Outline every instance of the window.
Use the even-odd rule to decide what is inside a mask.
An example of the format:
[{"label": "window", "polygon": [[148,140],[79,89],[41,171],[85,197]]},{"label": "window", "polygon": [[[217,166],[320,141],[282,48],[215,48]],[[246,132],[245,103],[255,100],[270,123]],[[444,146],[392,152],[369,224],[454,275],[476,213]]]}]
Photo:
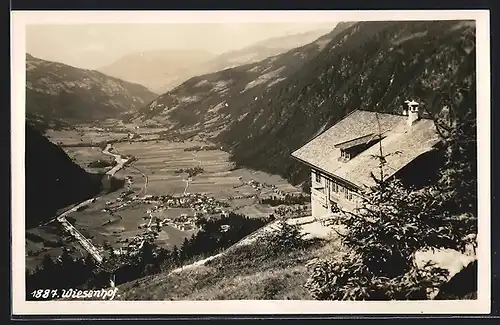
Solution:
[{"label": "window", "polygon": [[349,200],[352,200],[352,191],[351,191],[347,189],[345,189],[344,194],[345,198]]},{"label": "window", "polygon": [[338,193],[339,189],[339,187],[337,183],[333,181],[332,182],[332,188],[334,192]]},{"label": "window", "polygon": [[319,183],[321,183],[321,176],[319,172],[317,171],[315,171],[315,181]]}]

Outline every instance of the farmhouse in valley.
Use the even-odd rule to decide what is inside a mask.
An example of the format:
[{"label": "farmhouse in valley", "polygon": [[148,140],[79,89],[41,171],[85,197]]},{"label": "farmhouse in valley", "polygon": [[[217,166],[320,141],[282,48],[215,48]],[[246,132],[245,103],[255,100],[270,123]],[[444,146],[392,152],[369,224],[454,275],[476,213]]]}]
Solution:
[{"label": "farmhouse in valley", "polygon": [[331,127],[292,153],[292,157],[311,167],[311,201],[313,217],[320,217],[337,212],[339,207],[344,210],[351,211],[359,206],[361,190],[376,184],[371,175],[380,176],[380,161],[376,156],[380,155],[380,146],[385,157],[385,163],[382,168],[385,179],[395,177],[410,185],[418,186],[436,175],[435,159],[438,155],[435,147],[439,140],[433,120],[428,118],[424,118],[419,110],[418,103],[414,101],[406,101],[403,113],[399,115],[360,110],[355,110]]}]

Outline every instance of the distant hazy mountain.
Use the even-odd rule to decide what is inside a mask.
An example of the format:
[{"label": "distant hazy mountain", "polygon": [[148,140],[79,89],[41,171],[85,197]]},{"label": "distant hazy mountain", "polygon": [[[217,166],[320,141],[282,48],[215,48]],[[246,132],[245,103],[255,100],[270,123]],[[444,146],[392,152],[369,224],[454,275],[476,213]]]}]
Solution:
[{"label": "distant hazy mountain", "polygon": [[266,58],[280,54],[294,48],[302,46],[315,40],[321,36],[330,32],[335,26],[333,24],[331,29],[321,29],[310,31],[304,33],[288,35],[279,37],[270,38],[239,50],[230,51],[217,56],[211,60],[198,67],[198,74],[214,72],[254,62],[260,61]]},{"label": "distant hazy mountain", "polygon": [[98,70],[108,75],[146,86],[151,90],[158,93],[162,93],[166,91],[171,87],[180,83],[185,80],[184,78],[190,74],[189,70],[211,59],[215,56],[207,51],[199,50],[154,50],[130,54],[122,57],[112,64],[99,68]]},{"label": "distant hazy mountain", "polygon": [[26,113],[28,119],[38,125],[50,124],[54,121],[71,122],[78,122],[93,121],[108,118],[118,118],[123,114],[130,113],[150,102],[156,95],[143,86],[105,75],[97,71],[77,68],[60,63],[43,60],[26,54]]},{"label": "distant hazy mountain", "polygon": [[315,58],[332,39],[336,35],[349,26],[347,23],[339,25],[329,33],[322,36],[313,42],[278,55],[256,62],[192,78],[170,91],[160,96],[146,107],[138,111],[136,118],[137,122],[141,123],[166,126],[181,131],[190,130],[216,134],[225,130],[232,123],[239,119],[243,119],[248,112],[248,105],[260,99],[268,89],[280,88],[280,84],[292,76],[307,62]]},{"label": "distant hazy mountain", "polygon": [[158,98],[145,108],[139,111],[139,119],[146,123],[164,125],[183,133],[204,134],[231,151],[233,161],[240,165],[280,174],[295,183],[308,179],[309,170],[289,157],[290,153],[355,109],[368,109],[386,112],[400,112],[404,99],[415,99],[424,108],[434,112],[440,111],[450,89],[469,89],[475,85],[475,31],[474,22],[452,21],[424,21],[404,22],[392,21],[386,22],[339,23],[332,32],[311,43],[265,60],[193,78]]},{"label": "distant hazy mountain", "polygon": [[329,29],[320,29],[307,32],[268,39],[239,50],[227,52],[216,56],[207,52],[199,50],[160,50],[131,54],[123,57],[113,63],[98,70],[108,75],[132,82],[139,83],[160,94],[164,93],[192,77],[262,60],[310,42],[324,34],[329,33]]}]

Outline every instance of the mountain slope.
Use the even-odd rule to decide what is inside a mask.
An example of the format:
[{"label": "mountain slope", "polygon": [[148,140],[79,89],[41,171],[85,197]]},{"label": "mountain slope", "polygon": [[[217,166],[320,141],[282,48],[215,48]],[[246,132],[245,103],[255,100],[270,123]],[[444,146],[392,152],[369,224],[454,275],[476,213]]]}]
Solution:
[{"label": "mountain slope", "polygon": [[238,163],[284,175],[294,183],[308,179],[308,169],[289,158],[290,153],[307,142],[320,131],[329,127],[354,109],[367,109],[388,112],[401,112],[403,101],[411,98],[421,103],[421,108],[437,113],[443,107],[448,89],[471,88],[475,80],[475,32],[473,27],[463,22],[442,21],[438,22],[360,22],[341,33],[316,57],[279,88],[272,88],[259,100],[248,107],[249,113],[244,120],[235,122],[218,140],[232,146],[233,159]]},{"label": "mountain slope", "polygon": [[26,228],[37,226],[40,222],[45,221],[55,216],[56,210],[93,196],[99,192],[101,185],[100,177],[97,175],[90,174],[73,162],[62,149],[52,143],[26,123],[25,174],[25,180],[26,192],[25,196]]},{"label": "mountain slope", "polygon": [[197,50],[154,50],[126,55],[115,62],[111,64],[98,69],[100,71],[108,75],[143,85],[155,92],[162,93],[192,76],[190,70],[193,66],[197,66],[211,59],[215,56],[207,51]]},{"label": "mountain slope", "polygon": [[305,45],[330,32],[332,30],[324,29],[320,29],[302,33],[270,38],[247,47],[237,50],[227,52],[217,56],[196,69],[198,73],[196,75],[204,74],[224,70],[230,68],[263,60],[269,57],[278,55],[291,49]]},{"label": "mountain slope", "polygon": [[[290,158],[290,153],[355,109],[368,109],[386,112],[400,112],[404,100],[411,98],[421,103],[422,108],[435,112],[441,110],[448,89],[469,88],[475,83],[475,33],[474,22],[450,21],[392,22],[364,22],[340,24],[330,34],[330,41],[323,38],[322,49],[318,50],[318,41],[256,64],[237,67],[214,74],[193,78],[170,92],[161,96],[150,105],[144,115],[171,126],[174,130],[213,131],[218,127],[218,135],[214,140],[232,151],[232,159],[238,164],[283,175],[294,183],[300,183],[308,179],[308,169]],[[293,60],[297,56],[309,56],[309,60]],[[274,74],[264,81],[264,76]]]},{"label": "mountain slope", "polygon": [[256,97],[261,97],[269,87],[277,86],[294,73],[306,62],[314,58],[321,50],[337,33],[346,28],[350,24],[339,24],[333,31],[319,38],[314,42],[279,55],[267,58],[261,61],[192,78],[171,91],[160,96],[148,106],[138,112],[137,121],[143,123],[169,126],[177,130],[184,131],[188,130],[209,132],[216,134],[222,131],[235,120],[243,118],[244,114],[248,112],[247,105],[254,101]]},{"label": "mountain slope", "polygon": [[306,44],[328,32],[324,28],[303,33],[271,38],[238,50],[226,52],[219,55],[214,55],[208,52],[200,50],[160,50],[131,54],[123,57],[114,63],[98,70],[108,75],[144,85],[151,90],[160,94],[171,89],[192,77],[210,73],[262,60],[268,57],[276,55],[296,47]]},{"label": "mountain slope", "polygon": [[35,119],[60,120],[73,122],[90,121],[108,118],[117,118],[122,114],[131,112],[151,101],[156,95],[140,85],[130,83],[108,76],[96,71],[76,68],[60,63],[42,60],[26,54],[26,112],[28,119]]}]

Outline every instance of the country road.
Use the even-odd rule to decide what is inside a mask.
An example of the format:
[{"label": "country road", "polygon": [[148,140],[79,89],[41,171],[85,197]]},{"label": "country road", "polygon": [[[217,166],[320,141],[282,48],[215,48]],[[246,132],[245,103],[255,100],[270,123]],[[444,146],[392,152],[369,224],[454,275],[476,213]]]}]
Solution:
[{"label": "country road", "polygon": [[146,195],[147,193],[147,188],[149,180],[147,175],[139,169],[135,167],[129,167],[132,169],[140,173],[145,178],[145,182],[143,188],[136,194],[139,195]]},{"label": "country road", "polygon": [[[97,262],[101,263],[103,259],[99,251],[92,243],[89,239],[88,239],[69,222],[65,217],[76,211],[80,208],[88,205],[94,202],[100,197],[96,197],[84,201],[80,203],[56,217],[55,220],[61,223],[64,229],[68,231]],[[109,151],[112,147],[109,143],[102,152],[105,154],[110,155],[114,157],[117,164],[110,170],[105,174],[112,176],[117,172],[122,169],[124,165],[130,159],[124,159],[120,154],[114,154]],[[53,219],[47,223],[51,223],[54,219]]]},{"label": "country road", "polygon": [[186,186],[183,193],[185,196],[187,193],[187,188],[188,190],[190,180],[188,179],[184,179],[182,180],[186,182]]}]

